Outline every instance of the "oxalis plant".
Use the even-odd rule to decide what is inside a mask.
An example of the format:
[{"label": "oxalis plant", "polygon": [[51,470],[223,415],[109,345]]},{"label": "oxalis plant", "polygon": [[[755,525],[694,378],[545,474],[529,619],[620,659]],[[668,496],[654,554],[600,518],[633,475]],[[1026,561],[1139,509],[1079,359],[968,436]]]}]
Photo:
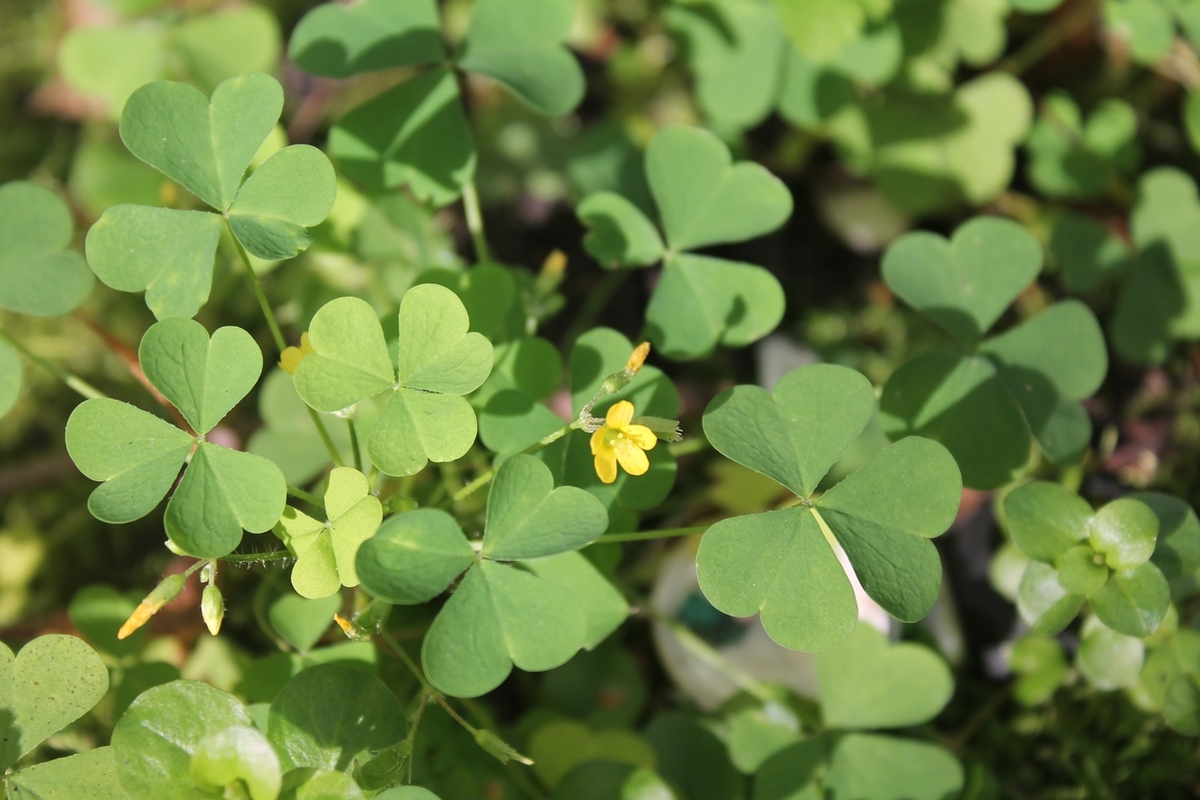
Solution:
[{"label": "oxalis plant", "polygon": [[[1072,716],[1073,701],[1110,714],[1115,692],[1140,712],[1135,755],[1155,736],[1200,736],[1200,519],[1174,494],[1095,477],[1123,434],[1098,391],[1131,365],[1174,365],[1198,334],[1193,305],[1200,203],[1192,177],[1171,166],[1140,174],[1139,107],[1116,99],[1086,109],[1064,92],[1032,107],[1020,59],[956,84],[960,66],[981,70],[1003,54],[1009,4],[1030,16],[1053,10],[1054,0],[1018,0],[992,8],[851,0],[679,0],[660,14],[677,54],[655,39],[613,63],[672,57],[693,113],[577,133],[602,47],[572,52],[591,18],[570,0],[364,0],[318,4],[285,26],[260,6],[209,9],[149,0],[107,0],[97,26],[73,30],[59,48],[62,79],[109,122],[84,131],[68,193],[39,176],[0,187],[0,416],[45,390],[22,373],[33,363],[83,398],[67,417],[60,444],[88,486],[47,537],[65,542],[88,514],[111,536],[134,523],[166,542],[155,576],[136,572],[139,589],[82,588],[45,635],[15,633],[0,649],[0,772],[5,800],[466,800],[938,800],[995,797],[999,781],[971,741],[1003,709],[1021,736]],[[759,241],[819,215],[834,227],[847,186],[883,219],[850,226],[871,257],[870,311],[855,320],[866,347],[823,347],[816,312],[787,306],[800,292]],[[989,700],[955,689],[962,637],[943,564],[960,544],[936,541],[957,523],[985,519],[999,532],[988,576],[1015,616],[987,663],[1005,682]],[[578,149],[564,167],[573,251],[599,265],[597,283],[575,290],[581,271],[559,250],[512,264],[484,216],[489,164],[505,180],[552,184],[536,167],[559,159],[566,142]],[[1155,32],[1195,32],[1185,4],[1104,2],[1107,38],[1130,33],[1134,63],[1153,63]],[[19,334],[54,316],[96,332],[114,357],[85,380]],[[836,174],[810,208],[779,175],[825,151]],[[0,537],[0,614],[23,554]],[[1044,202],[1008,193],[1019,145],[1028,148],[1028,183]],[[788,130],[769,159],[754,144],[772,114]],[[809,332],[813,351],[765,339],[778,330]],[[1066,9],[1049,45],[1070,39],[1078,10]],[[1090,750],[1078,770],[1094,789],[1101,769]],[[631,656],[639,636],[659,660]],[[98,180],[109,163],[129,182]],[[270,76],[286,47],[288,70]]]}]

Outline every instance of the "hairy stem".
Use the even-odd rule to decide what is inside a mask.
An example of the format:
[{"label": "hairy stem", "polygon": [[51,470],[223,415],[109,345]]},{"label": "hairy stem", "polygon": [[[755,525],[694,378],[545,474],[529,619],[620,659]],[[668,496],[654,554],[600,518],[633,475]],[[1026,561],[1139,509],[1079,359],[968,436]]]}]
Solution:
[{"label": "hairy stem", "polygon": [[105,394],[82,379],[33,353],[27,347],[4,330],[0,329],[0,340],[5,341],[31,361],[61,380],[70,388],[87,399],[106,398]]}]

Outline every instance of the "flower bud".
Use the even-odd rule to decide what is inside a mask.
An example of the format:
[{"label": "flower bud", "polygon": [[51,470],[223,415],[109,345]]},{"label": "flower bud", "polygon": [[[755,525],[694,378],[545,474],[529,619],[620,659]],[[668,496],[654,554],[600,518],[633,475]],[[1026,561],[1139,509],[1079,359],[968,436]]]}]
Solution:
[{"label": "flower bud", "polygon": [[215,636],[219,633],[225,611],[225,607],[222,593],[215,584],[210,584],[203,590],[201,605],[202,618],[210,633]]},{"label": "flower bud", "polygon": [[186,579],[183,574],[174,574],[166,578],[149,594],[143,599],[135,610],[118,631],[118,639],[123,640],[127,638],[143,626],[163,607],[180,594],[184,587]]},{"label": "flower bud", "polygon": [[630,356],[625,367],[625,371],[635,375],[640,371],[650,351],[650,342],[643,342],[637,346]]}]

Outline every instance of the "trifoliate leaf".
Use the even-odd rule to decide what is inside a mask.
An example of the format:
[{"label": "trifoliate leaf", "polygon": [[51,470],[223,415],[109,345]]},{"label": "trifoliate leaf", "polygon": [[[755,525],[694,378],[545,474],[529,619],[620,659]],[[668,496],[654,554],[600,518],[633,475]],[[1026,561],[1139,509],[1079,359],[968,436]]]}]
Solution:
[{"label": "trifoliate leaf", "polygon": [[576,212],[579,218],[590,230],[583,240],[584,247],[603,267],[649,266],[661,260],[664,250],[662,239],[654,225],[639,208],[622,196],[613,192],[601,192],[586,197],[577,207]]},{"label": "trifoliate leaf", "polygon": [[458,66],[464,70],[485,75],[501,83],[535,111],[552,116],[564,114],[572,110],[582,99],[585,88],[584,75],[574,55],[562,44],[570,29],[574,8],[572,0],[480,0],[474,6],[465,38],[458,56]]},{"label": "trifoliate leaf", "polygon": [[15,181],[0,186],[0,308],[34,315],[56,315],[68,312],[80,305],[92,289],[94,278],[77,252],[67,249],[74,232],[74,224],[68,206],[49,188],[23,181]]}]

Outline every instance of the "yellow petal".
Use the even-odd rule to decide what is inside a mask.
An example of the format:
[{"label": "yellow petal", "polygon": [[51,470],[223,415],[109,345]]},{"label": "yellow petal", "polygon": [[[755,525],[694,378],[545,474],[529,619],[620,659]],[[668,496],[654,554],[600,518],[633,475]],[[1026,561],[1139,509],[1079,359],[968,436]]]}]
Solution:
[{"label": "yellow petal", "polygon": [[634,411],[633,403],[623,400],[614,404],[608,411],[606,415],[606,426],[613,428],[621,428],[629,424],[633,417]]},{"label": "yellow petal", "polygon": [[617,458],[614,450],[610,446],[602,449],[594,456],[594,464],[596,472],[601,481],[606,484],[611,484],[616,480],[617,474]]},{"label": "yellow petal", "polygon": [[621,431],[624,437],[643,450],[652,450],[657,442],[657,437],[651,429],[643,425],[631,424],[622,428]]},{"label": "yellow petal", "polygon": [[614,442],[614,451],[617,460],[625,471],[632,475],[637,476],[643,475],[648,471],[649,463],[644,451],[627,439],[619,439]]},{"label": "yellow petal", "polygon": [[305,355],[299,347],[288,347],[282,352],[279,365],[286,373],[294,375],[296,369],[299,364]]},{"label": "yellow petal", "polygon": [[308,355],[317,353],[312,345],[310,340],[309,333],[306,331],[301,333],[301,342],[300,349],[303,355]]},{"label": "yellow petal", "polygon": [[590,448],[593,455],[598,454],[602,448],[606,447],[605,441],[606,427],[601,427],[592,434],[590,441]]}]

